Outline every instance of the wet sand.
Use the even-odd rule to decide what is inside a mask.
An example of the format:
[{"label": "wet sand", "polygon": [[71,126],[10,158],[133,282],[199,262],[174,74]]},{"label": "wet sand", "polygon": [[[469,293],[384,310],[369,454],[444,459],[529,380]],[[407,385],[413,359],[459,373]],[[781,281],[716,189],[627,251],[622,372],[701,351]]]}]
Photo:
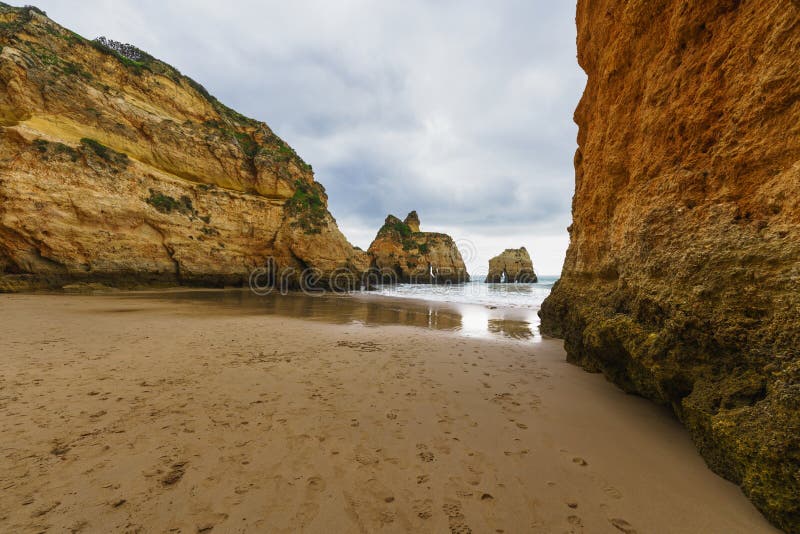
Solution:
[{"label": "wet sand", "polygon": [[[0,532],[428,532],[745,533],[774,532],[736,487],[709,471],[679,424],[664,409],[623,393],[602,378],[565,363],[560,341],[514,335],[522,328],[488,316],[485,337],[468,337],[463,318],[452,317],[453,328],[397,326],[354,318],[338,322],[237,311],[235,306],[127,296],[0,295]],[[402,316],[418,314],[389,307]]]}]

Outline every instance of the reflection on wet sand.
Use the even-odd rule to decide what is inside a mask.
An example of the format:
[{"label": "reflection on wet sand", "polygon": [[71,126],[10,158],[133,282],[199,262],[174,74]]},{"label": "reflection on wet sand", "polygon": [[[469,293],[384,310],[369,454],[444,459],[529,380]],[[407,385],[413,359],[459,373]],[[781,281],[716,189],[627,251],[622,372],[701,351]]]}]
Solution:
[{"label": "reflection on wet sand", "polygon": [[499,319],[488,319],[488,329],[490,333],[504,335],[516,339],[529,339],[534,336],[530,323],[526,321]]},{"label": "reflection on wet sand", "polygon": [[337,324],[359,323],[369,326],[392,325],[402,325],[457,332],[469,337],[494,337],[538,340],[538,318],[534,309],[497,309],[484,306],[392,298],[379,295],[362,294],[346,295],[311,295],[301,293],[275,294],[260,296],[244,290],[200,290],[196,291],[172,291],[157,293],[147,292],[126,294],[132,298],[145,298],[184,304],[188,302],[201,307],[203,314],[215,309],[231,313],[255,313],[316,320]]}]

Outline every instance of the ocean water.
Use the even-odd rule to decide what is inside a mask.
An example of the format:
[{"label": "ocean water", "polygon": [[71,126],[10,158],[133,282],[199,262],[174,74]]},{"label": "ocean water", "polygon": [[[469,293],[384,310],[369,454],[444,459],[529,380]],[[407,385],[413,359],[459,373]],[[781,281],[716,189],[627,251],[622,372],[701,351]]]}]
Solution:
[{"label": "ocean water", "polygon": [[360,294],[363,299],[385,298],[390,301],[414,303],[426,307],[432,323],[439,320],[444,312],[455,314],[457,322],[453,330],[466,337],[497,338],[511,338],[522,340],[538,341],[542,339],[539,328],[540,322],[538,312],[544,299],[548,296],[559,276],[540,276],[537,284],[486,284],[483,277],[477,277],[469,283],[448,285],[403,284],[384,287]]},{"label": "ocean water", "polygon": [[470,283],[447,285],[413,284],[402,284],[383,287],[371,292],[389,297],[414,299],[455,304],[471,304],[513,309],[538,311],[543,301],[549,294],[554,283],[558,280],[558,276],[540,276],[537,284],[487,284],[484,277],[476,277]]},{"label": "ocean water", "polygon": [[215,309],[220,313],[270,315],[301,318],[337,324],[359,324],[369,327],[388,325],[401,325],[436,330],[447,330],[464,336],[534,342],[541,340],[538,310],[558,277],[544,277],[536,284],[485,284],[481,278],[466,284],[443,286],[421,285],[399,285],[376,290],[341,294],[326,292],[307,293],[295,291],[282,294],[276,291],[266,295],[258,295],[246,289],[206,290],[177,290],[133,292],[125,294],[130,298],[144,298],[202,307],[205,314]]}]

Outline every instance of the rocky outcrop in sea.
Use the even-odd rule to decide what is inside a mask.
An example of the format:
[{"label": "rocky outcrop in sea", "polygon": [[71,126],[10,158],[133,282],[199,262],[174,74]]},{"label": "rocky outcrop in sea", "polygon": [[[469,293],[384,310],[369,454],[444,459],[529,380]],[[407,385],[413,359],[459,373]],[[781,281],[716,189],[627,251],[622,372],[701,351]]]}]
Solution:
[{"label": "rocky outcrop in sea", "polygon": [[489,283],[536,283],[538,280],[534,270],[532,261],[528,252],[524,246],[518,249],[507,249],[499,255],[494,257],[489,260],[489,269],[485,281]]},{"label": "rocky outcrop in sea", "polygon": [[373,272],[378,273],[383,282],[412,283],[430,283],[435,284],[469,282],[469,275],[461,255],[453,239],[448,234],[420,231],[420,222],[416,211],[411,211],[404,221],[392,215],[388,216],[369,248],[368,253],[372,259]]}]

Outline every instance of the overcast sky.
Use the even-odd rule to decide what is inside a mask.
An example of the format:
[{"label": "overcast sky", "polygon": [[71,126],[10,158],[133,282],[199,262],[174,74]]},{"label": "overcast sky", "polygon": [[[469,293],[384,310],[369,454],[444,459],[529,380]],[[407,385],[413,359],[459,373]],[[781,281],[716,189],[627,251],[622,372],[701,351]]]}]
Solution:
[{"label": "overcast sky", "polygon": [[389,212],[402,218],[413,208],[419,212],[423,230],[447,232],[456,239],[472,274],[485,273],[488,258],[508,247],[526,246],[540,274],[559,274],[567,244],[574,176],[572,163],[578,130],[571,119],[586,80],[576,62],[574,3],[537,0],[505,0],[494,2],[459,0],[352,1],[160,0],[25,0],[43,9],[56,21],[90,39],[101,35],[133,44],[193,77],[224,103],[249,116],[265,121],[315,169],[316,177],[328,190],[330,210],[351,242],[366,249]]}]

